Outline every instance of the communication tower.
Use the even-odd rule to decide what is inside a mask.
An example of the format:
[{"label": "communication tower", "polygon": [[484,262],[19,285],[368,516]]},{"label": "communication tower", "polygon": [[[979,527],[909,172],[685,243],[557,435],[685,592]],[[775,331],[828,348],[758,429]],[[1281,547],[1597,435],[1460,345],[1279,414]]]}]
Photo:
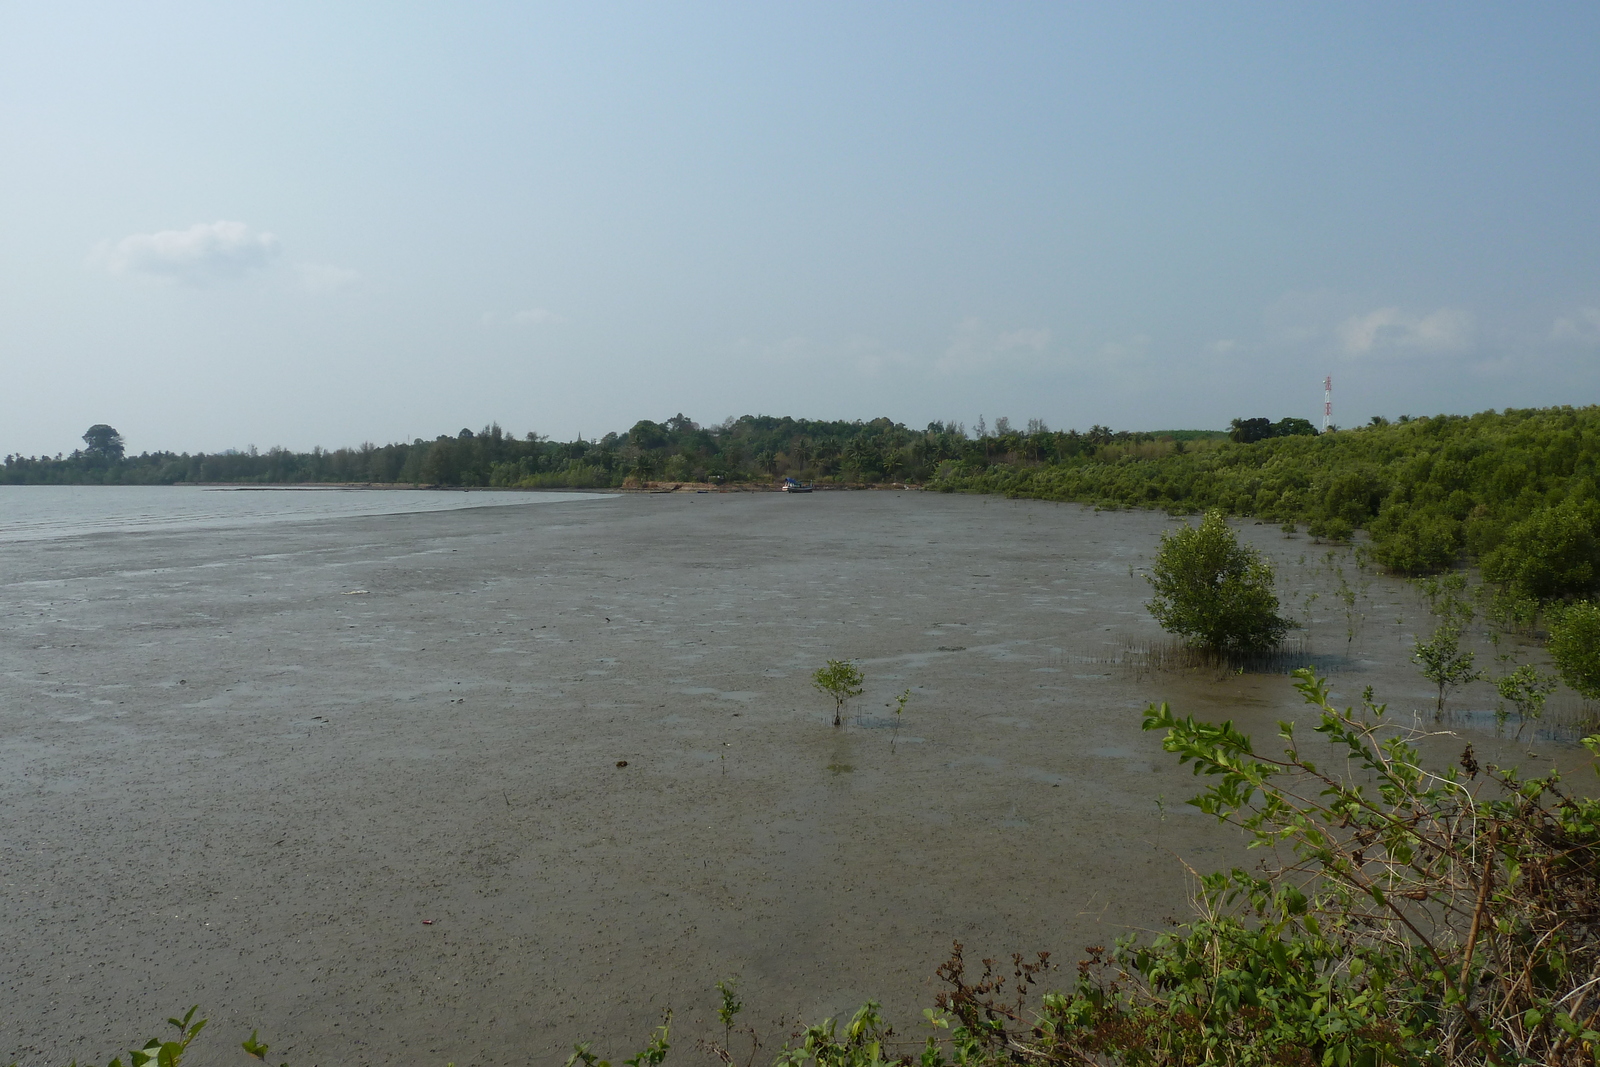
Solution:
[{"label": "communication tower", "polygon": [[1325,396],[1322,426],[1322,432],[1326,433],[1332,430],[1332,381],[1331,376],[1326,376],[1323,383]]}]

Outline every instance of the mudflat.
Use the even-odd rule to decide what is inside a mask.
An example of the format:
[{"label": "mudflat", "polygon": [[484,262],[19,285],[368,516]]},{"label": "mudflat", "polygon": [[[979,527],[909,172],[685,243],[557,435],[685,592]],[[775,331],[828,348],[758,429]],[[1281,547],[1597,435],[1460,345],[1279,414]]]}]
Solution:
[{"label": "mudflat", "polygon": [[[1159,639],[1137,574],[1174,520],[1157,513],[1102,513],[1067,505],[902,492],[675,494],[192,531],[97,535],[0,545],[0,849],[5,950],[0,960],[0,1050],[28,1065],[104,1059],[194,1002],[211,1018],[212,1059],[259,1027],[275,1063],[558,1063],[578,1039],[626,1055],[671,1008],[679,1047],[716,1031],[713,982],[738,974],[747,1013],[773,1050],[795,1022],[848,1012],[870,996],[909,1032],[938,989],[933,972],[959,938],[972,959],[1047,948],[1068,968],[1083,947],[1187,913],[1184,861],[1206,870],[1237,858],[1237,840],[1182,803],[1198,786],[1138,723],[1149,701],[1265,731],[1299,704],[1284,676],[1132,670],[1127,647]],[[1287,603],[1352,699],[1369,683],[1394,702],[1430,700],[1406,658],[1416,618],[1403,583],[1367,578],[1358,638],[1325,596],[1304,613],[1295,598],[1334,579],[1328,550],[1248,524],[1241,532],[1279,562]],[[828,657],[856,659],[868,681],[840,729],[808,677]],[[905,688],[912,694],[898,725],[889,705]]]}]

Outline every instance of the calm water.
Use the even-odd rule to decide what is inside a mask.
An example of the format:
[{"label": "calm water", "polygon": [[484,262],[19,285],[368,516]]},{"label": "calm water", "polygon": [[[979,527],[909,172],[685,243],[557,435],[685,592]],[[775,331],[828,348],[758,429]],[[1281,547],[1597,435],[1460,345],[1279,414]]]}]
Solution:
[{"label": "calm water", "polygon": [[0,542],[50,539],[102,532],[233,527],[287,521],[606,499],[610,494],[543,492],[336,489],[332,488],[286,488],[256,489],[161,486],[0,486]]}]

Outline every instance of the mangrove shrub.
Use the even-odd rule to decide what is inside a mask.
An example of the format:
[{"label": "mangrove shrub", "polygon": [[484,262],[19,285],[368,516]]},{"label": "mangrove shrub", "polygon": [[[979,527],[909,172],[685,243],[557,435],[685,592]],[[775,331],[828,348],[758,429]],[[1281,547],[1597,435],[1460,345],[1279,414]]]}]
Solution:
[{"label": "mangrove shrub", "polygon": [[1590,602],[1580,602],[1556,613],[1550,624],[1549,653],[1563,680],[1572,689],[1590,700],[1600,700],[1600,606]]},{"label": "mangrove shrub", "polygon": [[1163,628],[1205,648],[1220,652],[1240,652],[1267,649],[1279,643],[1293,623],[1278,614],[1279,602],[1273,591],[1274,572],[1257,551],[1240,545],[1220,510],[1207,511],[1199,525],[1164,534],[1151,574],[1146,576],[1156,594],[1146,606]]},{"label": "mangrove shrub", "polygon": [[829,659],[823,667],[814,672],[812,679],[813,687],[835,701],[835,712],[832,724],[837,727],[842,724],[842,711],[846,703],[863,692],[863,674],[851,662]]}]

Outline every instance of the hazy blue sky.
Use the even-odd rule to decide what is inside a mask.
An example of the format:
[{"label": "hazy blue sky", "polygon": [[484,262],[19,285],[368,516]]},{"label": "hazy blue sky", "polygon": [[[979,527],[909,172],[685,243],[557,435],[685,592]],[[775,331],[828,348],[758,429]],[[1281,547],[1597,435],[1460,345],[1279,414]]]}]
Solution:
[{"label": "hazy blue sky", "polygon": [[490,422],[570,439],[684,412],[703,423],[747,413],[902,420],[1041,417],[1053,427],[1220,427],[1236,414],[1319,418],[1323,375],[1335,376],[1335,420],[1600,401],[1600,4],[475,4],[0,4],[0,453],[69,451],[90,422],[112,422],[135,450],[352,444],[439,434]]}]

